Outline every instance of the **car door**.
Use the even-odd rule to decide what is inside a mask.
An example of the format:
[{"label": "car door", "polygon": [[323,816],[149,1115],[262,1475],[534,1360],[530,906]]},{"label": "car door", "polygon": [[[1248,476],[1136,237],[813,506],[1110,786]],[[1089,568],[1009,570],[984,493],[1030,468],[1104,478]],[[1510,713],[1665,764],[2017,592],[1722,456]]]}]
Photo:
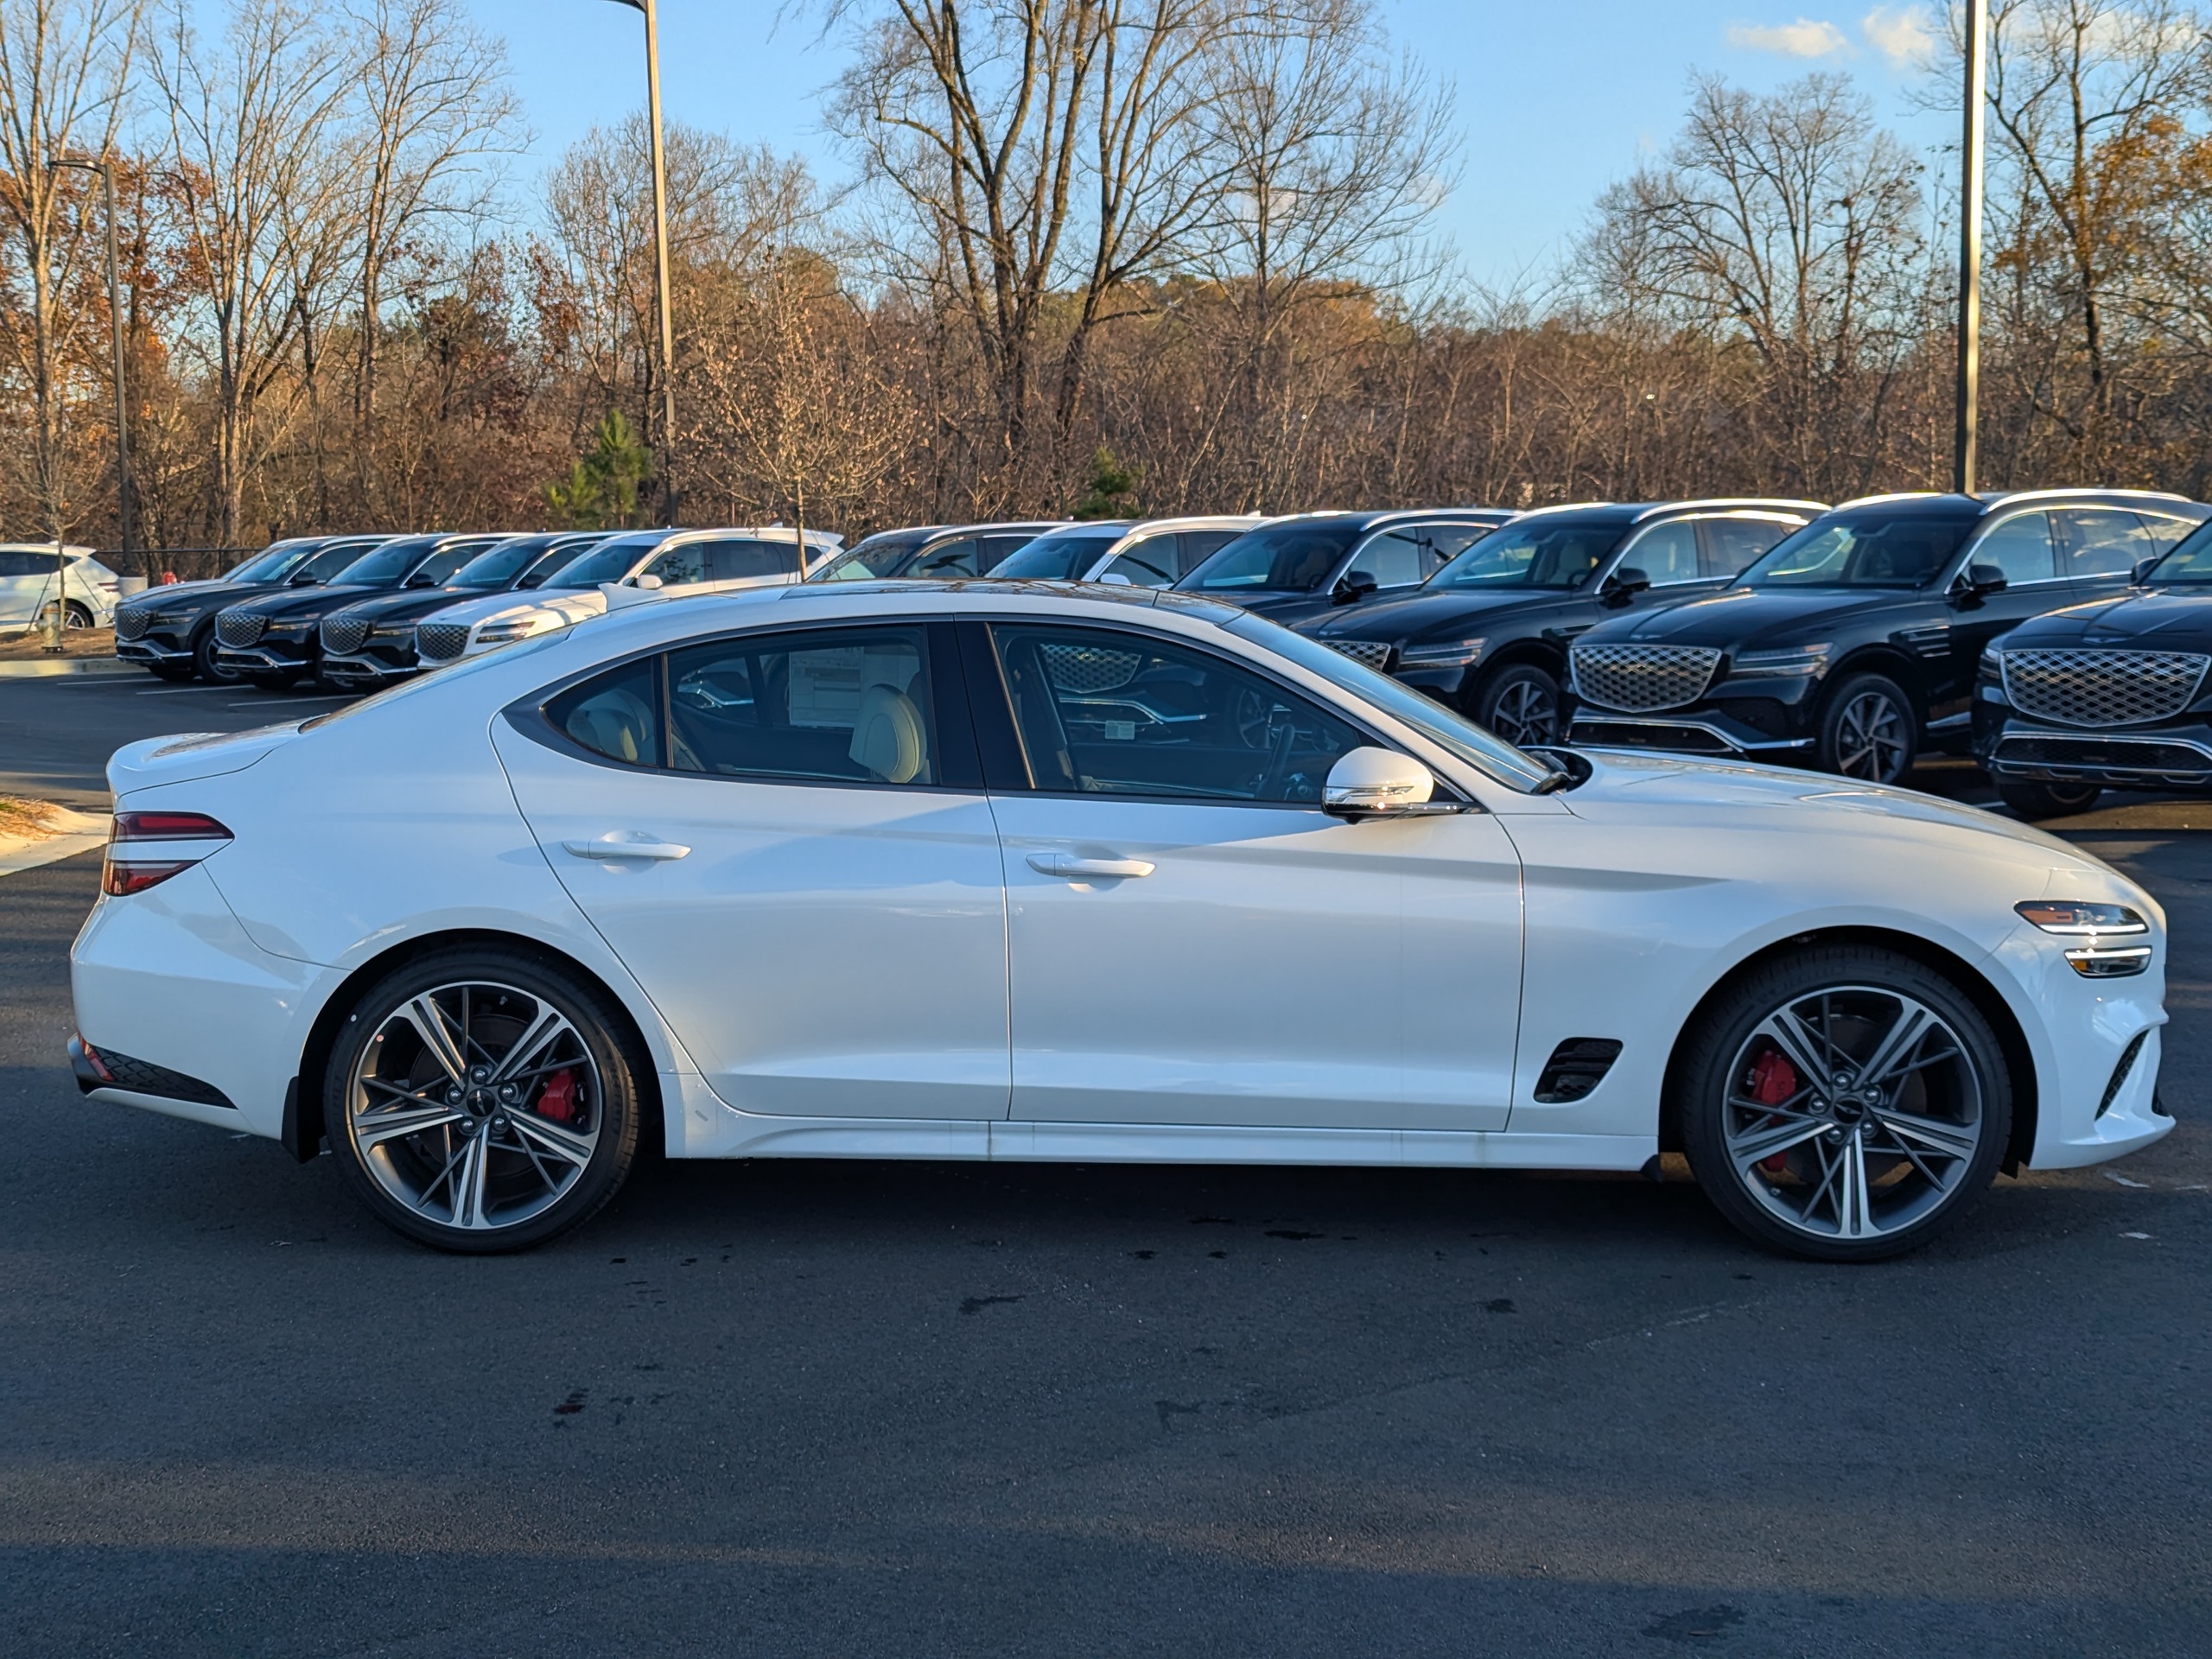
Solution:
[{"label": "car door", "polygon": [[989,1119],[1006,1115],[1009,1084],[1003,884],[997,832],[981,778],[948,624],[886,623],[733,634],[608,668],[495,725],[494,741],[529,827],[564,887],[631,970],[723,1101],[747,1112],[831,1118]]},{"label": "car door", "polygon": [[1931,703],[1946,702],[1970,694],[1980,658],[1987,643],[2027,620],[2066,605],[2073,596],[2073,583],[2059,571],[2050,510],[2037,509],[2011,514],[1978,532],[1954,568],[1961,576],[1974,566],[1993,566],[2006,578],[2004,590],[1976,598],[1952,596],[1948,618],[1948,652],[1944,663],[1948,677],[1945,683],[1929,688]]},{"label": "car door", "polygon": [[1015,1121],[1266,1128],[1479,1130],[1503,1127],[1509,1103],[1522,951],[1520,862],[1496,819],[1482,813],[1351,824],[1319,810],[1321,785],[1336,758],[1372,737],[1257,669],[1179,639],[1106,626],[999,622],[969,625],[965,645],[1006,859]]},{"label": "car door", "polygon": [[2051,511],[2059,572],[2069,583],[2069,602],[2079,602],[2107,597],[2125,590],[2134,565],[2162,551],[2142,518],[2133,512],[2113,507],[2079,506]]}]

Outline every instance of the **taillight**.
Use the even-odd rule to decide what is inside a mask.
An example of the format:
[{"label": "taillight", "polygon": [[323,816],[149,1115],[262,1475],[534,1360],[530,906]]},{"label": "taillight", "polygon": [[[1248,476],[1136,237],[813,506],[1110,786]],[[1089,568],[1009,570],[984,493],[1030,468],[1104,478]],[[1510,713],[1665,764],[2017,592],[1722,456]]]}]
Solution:
[{"label": "taillight", "polygon": [[111,896],[124,896],[143,892],[202,861],[232,838],[232,832],[217,820],[200,813],[159,811],[121,811],[114,814],[103,869],[102,891]]}]

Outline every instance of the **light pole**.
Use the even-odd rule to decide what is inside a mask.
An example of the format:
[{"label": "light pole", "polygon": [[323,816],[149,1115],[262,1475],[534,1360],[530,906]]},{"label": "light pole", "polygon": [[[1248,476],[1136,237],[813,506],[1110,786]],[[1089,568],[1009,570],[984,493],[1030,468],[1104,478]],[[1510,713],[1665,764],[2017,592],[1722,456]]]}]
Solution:
[{"label": "light pole", "polygon": [[649,130],[653,189],[658,323],[663,384],[661,459],[664,518],[671,526],[677,515],[677,495],[671,473],[675,428],[672,331],[670,296],[670,267],[655,0],[613,0],[639,10],[644,19],[647,79]]},{"label": "light pole", "polygon": [[1980,323],[1980,284],[1983,207],[1986,68],[1987,38],[1986,0],[1965,0],[1963,43],[1965,65],[1957,374],[1954,489],[1963,494],[1975,490],[1978,460],[1979,336]]},{"label": "light pole", "polygon": [[[127,423],[127,397],[124,324],[118,270],[113,164],[105,157],[93,160],[63,157],[49,161],[49,170],[73,168],[98,173],[103,181],[105,219],[105,259],[111,308],[113,389],[118,476],[119,539],[125,568],[129,568],[133,544]],[[66,595],[66,556],[58,534],[56,544],[56,598],[48,649],[59,650]]]}]

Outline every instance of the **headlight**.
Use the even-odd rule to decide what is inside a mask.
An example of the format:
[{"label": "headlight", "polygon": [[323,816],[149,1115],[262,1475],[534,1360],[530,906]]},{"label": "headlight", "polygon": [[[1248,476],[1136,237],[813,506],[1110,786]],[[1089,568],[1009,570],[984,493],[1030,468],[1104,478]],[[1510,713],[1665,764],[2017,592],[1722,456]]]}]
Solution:
[{"label": "headlight", "polygon": [[1731,677],[1816,677],[1824,672],[1833,647],[1829,644],[1821,643],[1791,648],[1747,652],[1735,655],[1731,664]]},{"label": "headlight", "polygon": [[371,632],[372,637],[388,639],[412,639],[416,627],[413,623],[381,624],[372,628]]},{"label": "headlight", "polygon": [[291,635],[302,634],[314,631],[317,625],[313,620],[290,619],[271,620],[265,626],[264,632],[270,635]]},{"label": "headlight", "polygon": [[1402,667],[1452,667],[1473,665],[1480,660],[1486,642],[1484,638],[1473,638],[1453,642],[1406,647],[1401,651],[1399,659]]},{"label": "headlight", "polygon": [[556,625],[554,618],[540,614],[486,623],[479,629],[475,636],[476,643],[482,645],[505,643],[525,638]]},{"label": "headlight", "polygon": [[2130,907],[2115,904],[2039,899],[2016,904],[2016,913],[2046,932],[2086,941],[2064,951],[2065,959],[2079,976],[2095,978],[2131,976],[2145,971],[2152,950],[2148,944],[2112,945],[2105,940],[2148,933],[2148,925],[2142,915]]}]

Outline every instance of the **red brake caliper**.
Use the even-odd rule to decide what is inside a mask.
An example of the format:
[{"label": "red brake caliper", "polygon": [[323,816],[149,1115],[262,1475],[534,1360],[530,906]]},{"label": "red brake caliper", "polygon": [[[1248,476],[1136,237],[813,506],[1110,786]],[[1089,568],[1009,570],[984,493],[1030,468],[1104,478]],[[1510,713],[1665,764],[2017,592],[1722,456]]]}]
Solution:
[{"label": "red brake caliper", "polygon": [[538,1115],[557,1122],[569,1123],[576,1115],[577,1109],[575,1079],[572,1070],[563,1069],[553,1074],[548,1080],[535,1108]]},{"label": "red brake caliper", "polygon": [[[1764,1105],[1778,1106],[1795,1096],[1802,1088],[1799,1075],[1791,1062],[1777,1049],[1768,1049],[1761,1054],[1751,1069],[1750,1094],[1753,1099]],[[1787,1172],[1788,1154],[1785,1150],[1760,1161],[1756,1167],[1777,1176]]]}]

